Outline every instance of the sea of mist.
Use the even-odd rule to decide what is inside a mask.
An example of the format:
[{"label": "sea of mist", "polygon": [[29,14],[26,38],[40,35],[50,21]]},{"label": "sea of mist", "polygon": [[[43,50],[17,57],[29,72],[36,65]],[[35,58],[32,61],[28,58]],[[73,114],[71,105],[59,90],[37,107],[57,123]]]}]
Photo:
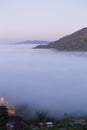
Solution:
[{"label": "sea of mist", "polygon": [[64,115],[64,113],[72,114],[77,115],[83,114],[87,114],[87,61],[87,52],[65,52],[47,49],[32,49],[33,45],[19,45],[15,44],[13,45],[9,44],[11,45],[0,45],[0,97],[4,97],[10,104],[16,105],[27,104],[34,108],[38,110],[46,110],[51,114],[58,117]]}]

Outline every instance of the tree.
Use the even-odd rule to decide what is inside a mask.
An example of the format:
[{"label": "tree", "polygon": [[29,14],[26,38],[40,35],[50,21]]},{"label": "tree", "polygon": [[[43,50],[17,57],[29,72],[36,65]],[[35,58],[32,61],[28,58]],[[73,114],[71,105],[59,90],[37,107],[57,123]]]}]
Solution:
[{"label": "tree", "polygon": [[22,105],[15,106],[16,110],[16,114],[23,117],[25,119],[34,119],[35,117],[35,111],[33,107],[31,106],[26,105],[28,104],[20,104]]},{"label": "tree", "polygon": [[48,115],[47,111],[39,111],[37,112],[36,113],[36,114],[38,121],[43,122],[47,120],[47,113]]},{"label": "tree", "polygon": [[0,127],[5,126],[6,126],[6,122],[7,124],[9,119],[8,112],[7,110],[8,110],[6,106],[0,106]]}]

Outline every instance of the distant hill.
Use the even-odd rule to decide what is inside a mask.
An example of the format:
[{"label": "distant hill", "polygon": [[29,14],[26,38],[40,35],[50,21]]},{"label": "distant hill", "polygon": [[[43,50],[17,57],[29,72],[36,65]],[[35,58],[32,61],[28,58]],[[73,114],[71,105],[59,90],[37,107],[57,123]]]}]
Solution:
[{"label": "distant hill", "polygon": [[56,49],[61,50],[73,51],[74,50],[79,51],[83,51],[87,50],[87,28],[84,28],[71,34],[60,39],[50,43],[46,45],[40,45],[35,48],[52,48]]},{"label": "distant hill", "polygon": [[25,40],[27,41],[23,41],[16,43],[19,44],[48,44],[50,42],[48,41],[35,40]]}]

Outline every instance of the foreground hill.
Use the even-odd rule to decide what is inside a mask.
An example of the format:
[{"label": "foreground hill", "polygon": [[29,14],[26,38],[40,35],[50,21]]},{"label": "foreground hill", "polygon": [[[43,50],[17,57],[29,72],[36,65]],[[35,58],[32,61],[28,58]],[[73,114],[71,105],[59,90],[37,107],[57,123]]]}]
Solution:
[{"label": "foreground hill", "polygon": [[87,28],[84,28],[76,32],[71,34],[71,35],[66,36],[56,41],[52,42],[47,45],[42,45],[35,47],[38,48],[52,48],[60,50],[68,50],[69,51],[76,50],[80,51],[81,50],[83,51],[87,50]]}]

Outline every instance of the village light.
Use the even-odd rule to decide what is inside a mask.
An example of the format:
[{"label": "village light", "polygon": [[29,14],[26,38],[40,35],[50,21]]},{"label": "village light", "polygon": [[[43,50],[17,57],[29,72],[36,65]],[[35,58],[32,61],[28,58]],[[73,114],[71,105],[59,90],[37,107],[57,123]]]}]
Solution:
[{"label": "village light", "polygon": [[3,99],[5,98],[0,98],[1,101],[5,100]]},{"label": "village light", "polygon": [[6,106],[8,110],[8,114],[11,115],[15,115],[16,113],[15,107],[9,104],[5,99],[1,97],[0,100],[0,106]]}]

